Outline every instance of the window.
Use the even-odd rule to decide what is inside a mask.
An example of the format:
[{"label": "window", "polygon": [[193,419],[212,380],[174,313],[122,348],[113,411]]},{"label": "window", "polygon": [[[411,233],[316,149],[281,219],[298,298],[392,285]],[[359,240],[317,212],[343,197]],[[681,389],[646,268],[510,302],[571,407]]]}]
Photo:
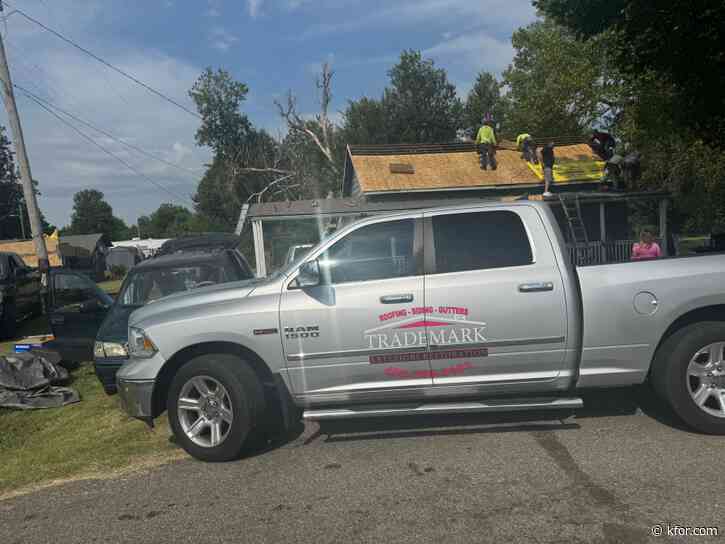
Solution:
[{"label": "window", "polygon": [[376,280],[416,275],[416,266],[413,254],[414,236],[414,220],[410,219],[375,224],[359,228],[334,244],[324,255],[320,262],[323,274],[327,268],[331,283],[338,284],[349,282]]},{"label": "window", "polygon": [[527,265],[532,263],[532,251],[523,223],[517,214],[507,211],[483,212],[441,215],[432,218],[435,245],[436,273],[442,273]]},{"label": "window", "polygon": [[89,279],[72,274],[67,274],[57,273],[53,275],[54,289],[54,299],[56,309],[63,311],[79,311],[81,303],[86,302],[97,297],[97,292],[95,286]]},{"label": "window", "polygon": [[[168,295],[201,287],[238,280],[240,275],[236,267],[227,262],[160,268],[141,269],[131,274],[119,296],[121,305],[126,306],[142,306],[149,302]],[[224,268],[224,264],[231,265]]]}]

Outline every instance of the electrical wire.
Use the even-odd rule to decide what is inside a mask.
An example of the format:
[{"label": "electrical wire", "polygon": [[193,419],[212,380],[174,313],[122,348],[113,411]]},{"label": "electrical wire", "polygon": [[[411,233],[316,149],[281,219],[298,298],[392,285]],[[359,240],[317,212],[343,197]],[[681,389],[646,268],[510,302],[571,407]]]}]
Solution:
[{"label": "electrical wire", "polygon": [[147,157],[192,175],[196,178],[200,177],[198,171],[186,168],[172,162],[166,160],[139,147],[124,141],[118,137],[92,124],[54,104],[48,100],[38,96],[21,86],[14,83],[14,87],[24,93],[30,98],[42,102],[47,106],[63,114],[77,122],[107,137],[113,141],[137,152]]},{"label": "electrical wire", "polygon": [[[39,100],[37,100],[29,94],[25,96],[30,99],[65,125],[73,130],[84,139],[108,155],[115,159],[141,178],[147,181],[163,191],[176,198],[193,205],[193,203],[191,199],[178,194],[144,174],[120,157],[97,142],[74,125],[69,122]],[[24,94],[26,92],[21,89]]]},{"label": "electrical wire", "polygon": [[166,101],[198,119],[203,119],[200,115],[184,106],[175,100],[140,80],[131,74],[114,65],[55,30],[49,27],[8,2],[3,0],[3,3],[7,4],[14,9],[14,11],[22,16],[27,20],[33,23],[96,60],[104,65],[137,84]]}]

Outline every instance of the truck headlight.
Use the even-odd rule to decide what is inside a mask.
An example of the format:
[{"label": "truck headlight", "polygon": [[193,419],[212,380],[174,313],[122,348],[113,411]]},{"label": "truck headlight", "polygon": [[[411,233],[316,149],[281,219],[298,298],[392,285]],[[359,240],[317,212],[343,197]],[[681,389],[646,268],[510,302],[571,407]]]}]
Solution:
[{"label": "truck headlight", "polygon": [[129,327],[128,335],[129,339],[128,348],[129,353],[134,357],[141,358],[150,358],[158,351],[155,345],[142,329],[134,327]]}]

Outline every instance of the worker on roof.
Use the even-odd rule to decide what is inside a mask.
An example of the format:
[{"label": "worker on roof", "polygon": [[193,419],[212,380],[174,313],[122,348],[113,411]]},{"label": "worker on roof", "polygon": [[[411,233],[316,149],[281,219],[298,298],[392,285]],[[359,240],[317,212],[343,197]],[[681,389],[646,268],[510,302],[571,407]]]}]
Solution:
[{"label": "worker on roof", "polygon": [[497,166],[496,162],[495,153],[497,142],[493,126],[493,120],[491,114],[486,114],[483,119],[483,124],[479,130],[475,141],[479,155],[481,169],[486,170],[490,163],[492,170],[496,170]]},{"label": "worker on roof", "polygon": [[553,168],[555,163],[554,142],[550,142],[543,146],[541,153],[541,160],[543,168],[544,178],[544,190],[543,197],[549,197],[553,196],[550,190],[554,181],[553,174]]},{"label": "worker on roof", "polygon": [[522,153],[521,158],[533,164],[538,164],[538,160],[536,154],[536,147],[530,134],[526,133],[518,134],[516,141],[517,147]]},{"label": "worker on roof", "polygon": [[589,143],[590,147],[605,161],[611,159],[615,152],[616,140],[608,133],[596,130],[592,132]]}]

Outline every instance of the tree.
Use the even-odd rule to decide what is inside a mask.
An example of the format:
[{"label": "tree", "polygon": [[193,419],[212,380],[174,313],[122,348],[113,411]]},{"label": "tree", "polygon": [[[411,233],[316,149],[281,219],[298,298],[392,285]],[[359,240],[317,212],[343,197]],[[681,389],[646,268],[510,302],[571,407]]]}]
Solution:
[{"label": "tree", "polygon": [[381,100],[366,98],[350,102],[344,116],[343,132],[346,143],[355,144],[384,143],[432,143],[453,141],[462,122],[463,106],[456,94],[455,86],[449,82],[445,70],[436,66],[432,60],[423,58],[420,52],[410,50],[401,52],[400,60],[388,73],[391,85],[384,90]]},{"label": "tree", "polygon": [[111,241],[128,239],[131,233],[123,220],[114,216],[112,208],[106,201],[102,192],[94,189],[88,189],[77,192],[73,197],[74,203],[70,226],[62,230],[62,234],[81,234],[104,233]]},{"label": "tree", "polygon": [[390,131],[387,125],[388,120],[382,100],[378,100],[364,97],[356,101],[350,101],[347,108],[343,114],[344,121],[342,131],[343,140],[347,144],[382,144],[389,143],[390,137]]},{"label": "tree", "polygon": [[502,84],[498,81],[494,75],[488,72],[480,72],[477,77],[476,82],[468,95],[464,109],[463,118],[463,127],[471,132],[481,125],[483,117],[487,113],[492,113],[495,122],[504,123],[508,108],[508,102],[505,96],[502,96],[501,91]]},{"label": "tree", "polygon": [[[14,159],[14,153],[11,149],[10,142],[5,133],[5,127],[0,126],[0,239],[19,239],[30,236],[30,224],[19,174]],[[44,234],[51,234],[56,228],[47,222],[41,210],[41,222]],[[38,180],[33,180],[33,184],[36,195],[41,195],[37,188]]]},{"label": "tree", "polygon": [[676,106],[673,119],[681,128],[696,132],[698,136],[721,148],[725,147],[725,108],[721,96],[725,83],[725,57],[722,46],[725,41],[725,2],[713,0],[672,0],[668,2],[653,2],[649,0],[534,0],[537,8],[587,41],[607,35],[608,52],[619,69],[631,81],[654,74],[655,79],[668,85]]},{"label": "tree", "polygon": [[154,212],[148,216],[141,216],[138,220],[138,228],[144,238],[170,238],[177,237],[191,233],[193,228],[192,221],[192,212],[183,206],[175,205],[168,203],[164,203]]},{"label": "tree", "polygon": [[281,116],[286,122],[289,134],[293,136],[301,136],[302,138],[294,138],[293,142],[302,142],[306,140],[314,145],[327,162],[326,168],[331,169],[336,175],[340,173],[335,151],[336,143],[335,133],[336,129],[329,117],[329,108],[332,101],[332,94],[331,85],[334,74],[328,63],[324,63],[321,72],[316,81],[316,85],[319,95],[320,111],[313,120],[305,119],[298,113],[295,96],[289,91],[287,97],[287,104],[283,106],[280,102],[275,101]]},{"label": "tree", "polygon": [[549,20],[543,20],[519,29],[512,36],[515,55],[512,63],[504,73],[504,82],[509,88],[509,96],[511,103],[507,125],[512,132],[529,132],[536,137],[563,136],[582,136],[595,124],[610,123],[620,113],[622,97],[621,77],[608,63],[604,53],[605,41],[603,37],[594,41],[581,42],[569,31]]},{"label": "tree", "polygon": [[234,80],[229,73],[222,69],[215,71],[208,67],[195,82],[189,94],[196,106],[202,121],[196,135],[196,140],[199,145],[211,147],[219,158],[237,161],[239,153],[244,153],[249,133],[253,127],[245,114],[241,113],[240,107],[248,92],[248,87],[243,83]]},{"label": "tree", "polygon": [[389,115],[392,132],[401,143],[430,143],[450,141],[454,140],[461,121],[462,105],[456,94],[455,86],[448,81],[446,71],[441,68],[436,68],[432,60],[422,58],[421,52],[409,50],[401,53],[400,61],[388,73],[392,86],[385,90],[383,99],[387,115]]}]

